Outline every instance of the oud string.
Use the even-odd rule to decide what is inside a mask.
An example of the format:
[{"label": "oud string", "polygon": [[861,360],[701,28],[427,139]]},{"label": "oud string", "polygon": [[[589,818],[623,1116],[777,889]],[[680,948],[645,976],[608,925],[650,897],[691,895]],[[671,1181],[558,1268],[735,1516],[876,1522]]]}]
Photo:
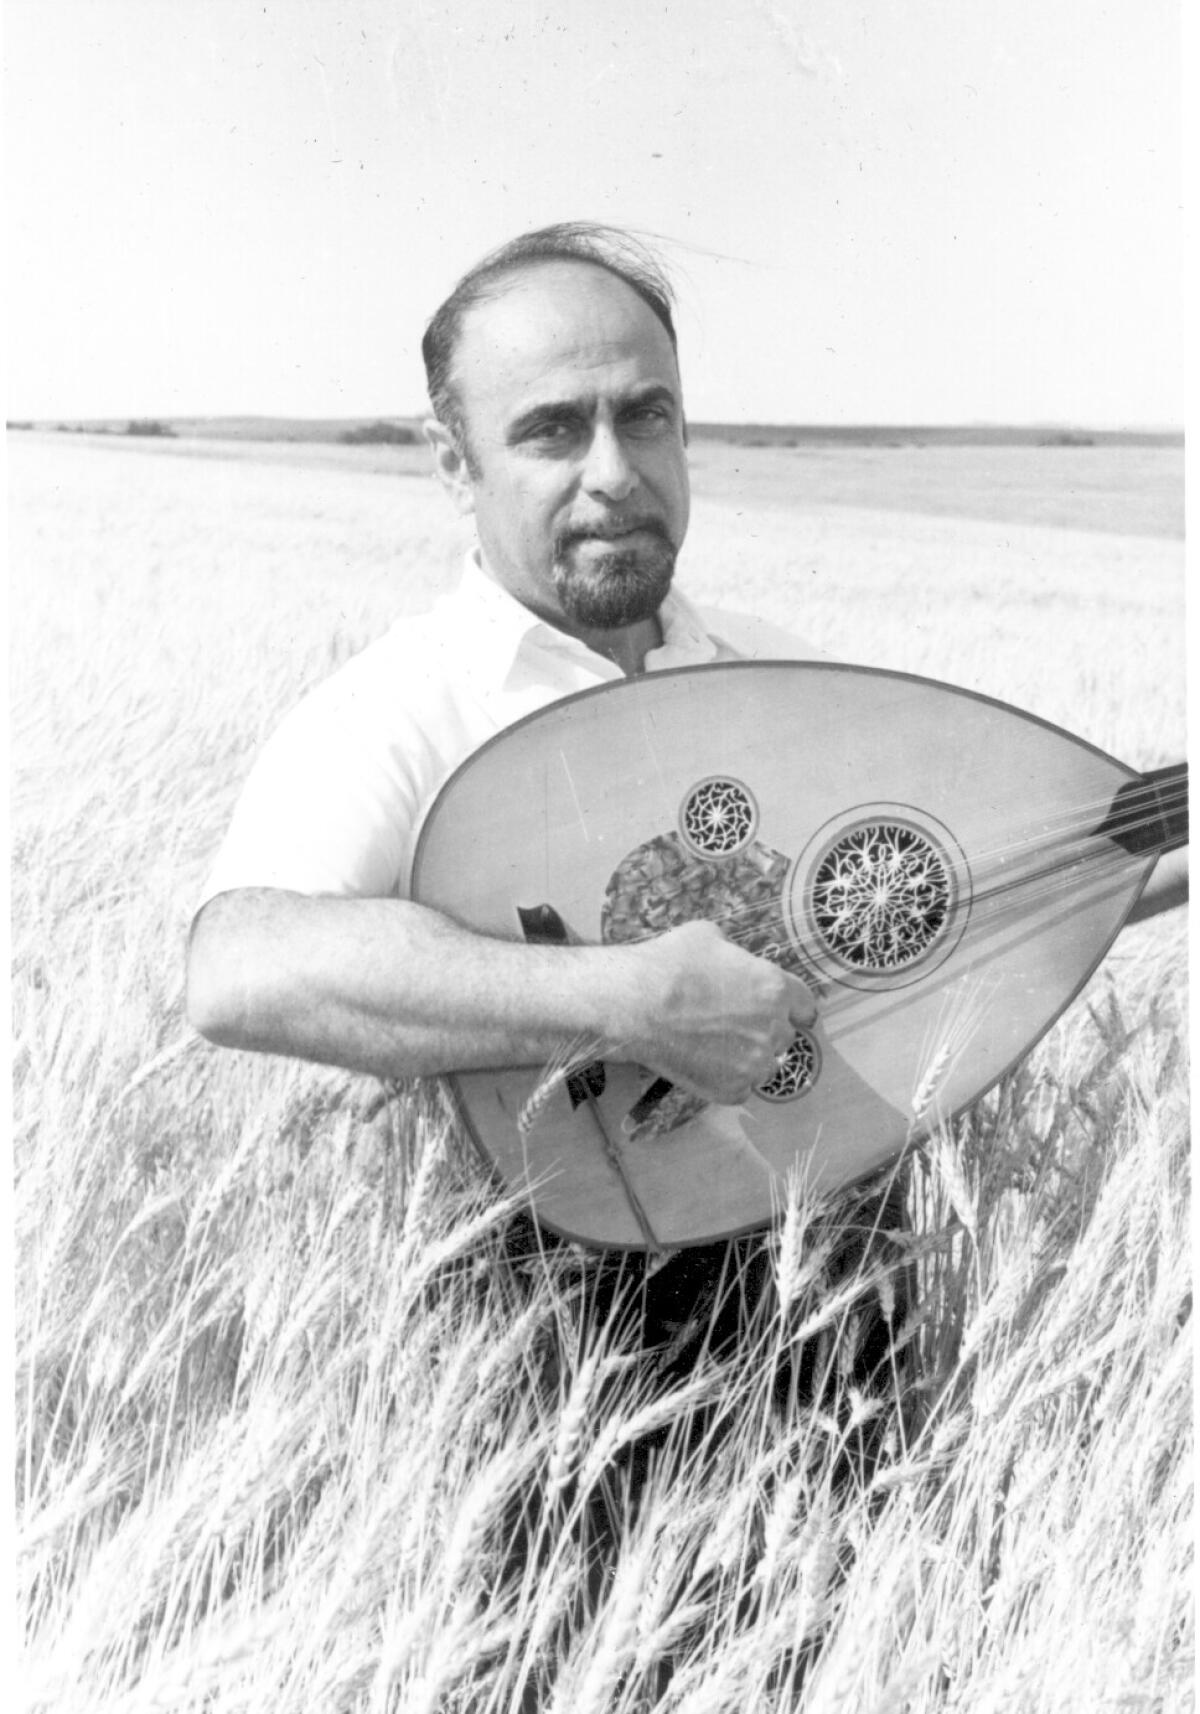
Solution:
[{"label": "oud string", "polygon": [[[1074,805],[1059,818],[1060,827],[1047,829],[1046,824],[973,857],[970,865],[974,886],[949,907],[952,915],[967,909],[977,925],[996,931],[1069,898],[1078,902],[1081,893],[1098,894],[1112,885],[1125,884],[1156,855],[1153,850],[1133,854],[1097,827],[1113,813],[1112,794],[1102,799]],[[712,918],[732,942],[756,950],[764,932],[782,928],[784,941],[790,940],[783,918],[783,900],[749,902]],[[823,999],[821,1017],[842,1016],[868,1005],[877,1009],[884,989],[875,984],[893,975],[902,993],[906,966],[859,971],[873,982],[869,989],[842,990]],[[1171,781],[1146,789],[1153,810],[1139,816],[1122,805],[1118,829],[1124,837],[1163,825],[1161,789]],[[908,968],[914,978],[921,973],[916,960]],[[1184,790],[1172,793],[1184,802]]]},{"label": "oud string", "polygon": [[[1121,868],[1146,862],[1157,854],[1154,848],[1136,852],[1128,851],[1109,834],[1098,831],[1097,816],[1111,812],[1111,797],[1096,804],[1075,807],[1057,829],[1044,824],[1001,845],[972,854],[968,865],[977,882],[971,898],[975,904],[1013,892],[1022,892],[1035,902],[1053,893],[1061,883],[1073,890],[1078,884],[1078,868],[1083,864]],[[1139,816],[1123,811],[1118,831],[1126,837],[1161,826],[1164,818],[1156,802],[1153,811]],[[734,908],[719,920],[736,931],[740,919],[761,920],[765,902],[758,901]],[[1038,867],[1029,866],[1030,859],[1042,856],[1051,859]],[[1180,807],[1186,797],[1180,792]]]},{"label": "oud string", "polygon": [[[1132,853],[1116,840],[1163,828],[1167,817],[1187,805],[1186,765],[1179,774],[1144,783],[1131,780],[1119,805],[1112,794],[1078,802],[998,844],[972,854],[968,862],[973,886],[948,906],[951,917],[966,910],[977,927],[996,932],[1083,893],[1098,895],[1110,885],[1129,883],[1134,874],[1158,854],[1155,847]],[[920,959],[910,965],[856,972],[870,981],[870,987],[840,989],[823,997],[819,1014],[824,1021],[853,1019],[854,1012],[868,1008],[877,1017],[892,993],[895,1006],[904,1005],[907,982],[921,975]],[[749,902],[711,918],[733,943],[756,951],[764,930],[781,932],[781,945],[789,941],[782,898]],[[536,1107],[577,1064],[579,1055],[589,1056],[586,1044],[575,1041],[561,1061],[546,1068],[548,1087],[536,1089],[530,1106]],[[657,930],[622,944],[657,938]],[[1116,817],[1112,833],[1099,830]],[[884,986],[889,976],[897,979],[893,988]],[[697,919],[683,916],[669,926]]]}]

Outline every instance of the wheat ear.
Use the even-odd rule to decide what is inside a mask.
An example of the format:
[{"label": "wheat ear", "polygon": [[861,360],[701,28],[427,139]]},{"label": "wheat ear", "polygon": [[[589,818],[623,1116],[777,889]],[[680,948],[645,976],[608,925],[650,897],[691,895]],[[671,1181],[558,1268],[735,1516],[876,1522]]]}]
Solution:
[{"label": "wheat ear", "polygon": [[524,1136],[532,1129],[539,1115],[558,1089],[572,1076],[594,1061],[602,1051],[602,1043],[596,1038],[578,1035],[563,1043],[546,1062],[537,1081],[521,1109],[517,1120],[519,1132]]}]

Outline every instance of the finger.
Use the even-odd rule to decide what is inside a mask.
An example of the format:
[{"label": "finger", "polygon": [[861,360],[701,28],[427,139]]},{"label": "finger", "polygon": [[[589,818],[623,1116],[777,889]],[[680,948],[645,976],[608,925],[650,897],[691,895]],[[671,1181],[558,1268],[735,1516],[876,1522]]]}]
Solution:
[{"label": "finger", "polygon": [[785,977],[788,987],[788,1015],[792,1023],[798,1027],[812,1024],[816,1021],[818,1009],[812,992],[800,978],[785,972]]},{"label": "finger", "polygon": [[772,1024],[769,1041],[770,1051],[776,1060],[782,1057],[790,1047],[794,1039],[795,1029],[790,1017],[778,1019]]}]

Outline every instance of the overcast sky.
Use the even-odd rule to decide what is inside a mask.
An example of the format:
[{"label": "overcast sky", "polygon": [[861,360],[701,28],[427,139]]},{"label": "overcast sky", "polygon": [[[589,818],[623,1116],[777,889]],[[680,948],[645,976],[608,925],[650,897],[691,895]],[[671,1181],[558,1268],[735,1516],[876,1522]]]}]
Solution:
[{"label": "overcast sky", "polygon": [[311,416],[410,413],[424,409],[419,333],[459,271],[509,234],[559,218],[600,217],[659,235],[679,278],[686,400],[693,419],[831,422],[1049,422],[1177,426],[1183,423],[1179,23],[1171,0],[495,0],[7,0],[6,21],[11,417],[262,412]]}]

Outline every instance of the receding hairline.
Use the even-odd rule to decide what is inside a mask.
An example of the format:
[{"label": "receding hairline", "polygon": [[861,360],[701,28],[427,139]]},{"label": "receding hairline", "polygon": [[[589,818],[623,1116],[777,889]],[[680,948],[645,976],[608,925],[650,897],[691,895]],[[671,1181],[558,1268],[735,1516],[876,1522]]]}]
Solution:
[{"label": "receding hairline", "polygon": [[623,276],[601,263],[584,258],[567,258],[547,257],[514,264],[512,268],[489,278],[483,287],[461,311],[450,363],[450,382],[457,392],[460,379],[457,370],[460,355],[470,329],[481,313],[499,301],[516,295],[524,283],[531,282],[537,274],[586,270],[607,276],[622,289],[622,294],[649,317],[667,340],[678,372],[678,348],[672,330],[666,326],[650,304]]},{"label": "receding hairline", "polygon": [[675,297],[669,273],[659,254],[639,234],[594,222],[565,222],[522,234],[485,256],[460,279],[430,320],[421,343],[433,413],[461,442],[463,428],[461,402],[452,373],[467,313],[484,302],[495,301],[515,288],[521,276],[554,263],[572,263],[612,275],[645,304],[668,336],[678,377],[678,344],[673,315]]},{"label": "receding hairline", "polygon": [[469,301],[465,302],[460,313],[464,317],[481,304],[507,294],[518,286],[522,279],[552,270],[590,270],[611,278],[642,304],[664,330],[674,348],[677,343],[673,324],[665,321],[652,302],[639,287],[639,283],[627,276],[617,265],[599,257],[582,254],[533,254],[525,256],[518,255],[491,270],[484,271],[473,285]]}]

